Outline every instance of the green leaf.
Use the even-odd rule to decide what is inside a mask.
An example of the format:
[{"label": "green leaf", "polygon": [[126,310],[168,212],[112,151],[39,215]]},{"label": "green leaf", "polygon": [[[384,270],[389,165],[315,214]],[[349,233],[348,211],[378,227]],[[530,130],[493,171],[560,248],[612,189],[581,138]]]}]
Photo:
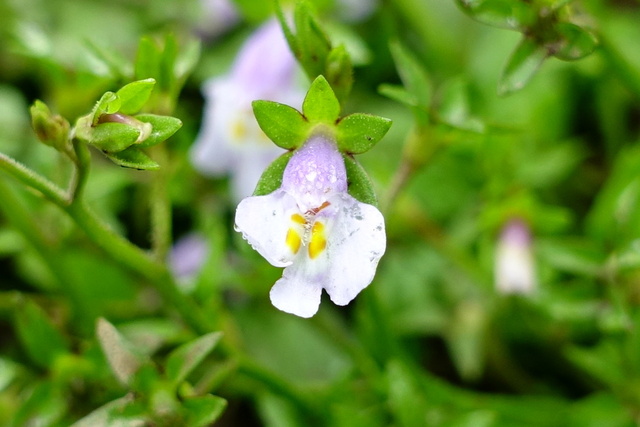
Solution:
[{"label": "green leaf", "polygon": [[26,399],[18,404],[18,409],[13,420],[13,426],[47,426],[62,425],[60,422],[68,409],[68,405],[67,396],[64,395],[60,385],[51,381],[43,381],[35,384],[29,391],[25,393]]},{"label": "green leaf", "polygon": [[181,128],[183,124],[182,121],[175,117],[149,114],[139,114],[134,117],[142,122],[152,124],[152,131],[149,136],[138,144],[139,147],[147,147],[152,146],[167,140]]},{"label": "green leaf", "polygon": [[118,96],[114,93],[109,91],[109,92],[104,93],[100,99],[96,104],[92,112],[92,124],[93,126],[97,125],[100,118],[103,114],[112,114],[118,112],[121,106],[121,102]]},{"label": "green leaf", "polygon": [[130,415],[125,415],[128,408],[134,405],[134,394],[129,394],[125,396],[109,402],[93,411],[81,419],[72,424],[71,427],[111,427],[115,426],[122,427],[139,427],[146,424],[146,420],[140,416]]},{"label": "green leaf", "polygon": [[482,23],[493,26],[507,29],[518,30],[529,26],[533,24],[537,18],[535,10],[528,3],[517,0],[484,0],[473,2],[458,0],[458,4],[473,18]]},{"label": "green leaf", "polygon": [[484,131],[484,124],[477,119],[470,116],[469,100],[468,93],[468,84],[466,80],[462,78],[455,78],[443,85],[439,95],[440,101],[438,108],[438,118],[443,122],[458,129],[480,133]]},{"label": "green leaf", "polygon": [[185,427],[204,427],[212,425],[222,414],[227,406],[227,401],[220,397],[212,395],[207,395],[203,396],[186,399],[182,402],[184,410],[187,413]]},{"label": "green leaf", "polygon": [[395,101],[405,105],[409,107],[414,107],[418,105],[418,100],[415,95],[407,91],[403,86],[388,84],[381,84],[378,88],[378,92],[382,95],[387,97]]},{"label": "green leaf", "polygon": [[483,337],[485,332],[486,315],[481,304],[475,301],[462,301],[456,308],[453,318],[449,323],[449,329],[446,336],[447,344],[451,352],[452,358],[457,370],[461,377],[466,380],[477,380],[482,373],[484,361]]},{"label": "green leaf", "polygon": [[504,96],[522,89],[535,74],[548,55],[547,49],[526,36],[513,52],[499,80],[498,91],[499,96]]},{"label": "green leaf", "polygon": [[89,134],[90,138],[87,142],[92,145],[105,152],[112,153],[123,151],[132,145],[136,142],[140,134],[139,130],[127,124],[112,122],[107,122],[94,127]]},{"label": "green leaf", "polygon": [[348,193],[360,202],[377,206],[377,199],[370,178],[362,167],[351,155],[343,154],[347,176],[348,184]]},{"label": "green leaf", "polygon": [[311,122],[317,122],[333,124],[337,120],[340,113],[340,104],[327,80],[321,74],[313,81],[309,90],[303,102],[303,112],[306,118]]},{"label": "green leaf", "polygon": [[154,78],[159,75],[160,61],[160,51],[155,42],[150,37],[142,37],[139,43],[135,64],[135,75],[136,79],[141,80],[149,78]]},{"label": "green leaf", "polygon": [[222,332],[214,332],[202,336],[177,348],[168,356],[165,367],[166,377],[176,386],[180,384],[215,347],[222,336]]},{"label": "green leaf", "polygon": [[583,58],[592,53],[598,45],[598,40],[592,33],[574,24],[566,22],[556,24],[555,29],[561,37],[560,48],[553,55],[559,59],[571,61]]},{"label": "green leaf", "polygon": [[314,17],[309,2],[305,1],[298,1],[294,11],[294,20],[296,32],[296,42],[292,49],[297,48],[298,50],[294,52],[300,63],[310,79],[312,79],[325,72],[325,68],[326,60],[331,49],[331,45],[329,40]]},{"label": "green leaf", "polygon": [[109,322],[105,318],[100,318],[97,323],[96,336],[110,366],[113,373],[120,382],[125,385],[129,385],[138,371],[146,360],[124,336]]},{"label": "green leaf", "polygon": [[157,170],[160,166],[139,149],[135,147],[130,147],[122,151],[115,153],[105,153],[109,159],[118,165],[123,167],[141,170]]},{"label": "green leaf", "polygon": [[166,35],[162,52],[160,56],[158,81],[160,89],[164,92],[171,93],[175,86],[175,66],[178,55],[178,45],[175,36],[170,33]]},{"label": "green leaf", "polygon": [[148,100],[155,84],[155,80],[152,78],[148,78],[148,79],[136,81],[123,86],[116,94],[121,101],[121,105],[118,111],[124,114],[133,114],[141,110],[142,108]]},{"label": "green leaf", "polygon": [[388,131],[392,123],[391,120],[378,116],[362,113],[356,113],[344,117],[339,120],[337,127],[337,143],[340,151],[351,154],[358,154],[366,152],[374,146]]},{"label": "green leaf", "polygon": [[254,191],[253,195],[256,196],[269,194],[281,187],[283,173],[293,153],[294,152],[287,152],[279,157],[267,167],[263,173]]},{"label": "green leaf", "polygon": [[51,368],[58,356],[68,352],[68,346],[65,339],[52,323],[41,308],[31,301],[27,299],[19,301],[15,315],[15,322],[16,332],[21,343],[25,351],[32,361],[42,368],[47,369]]},{"label": "green leaf", "polygon": [[284,149],[291,150],[299,147],[306,139],[311,127],[309,123],[302,114],[295,109],[287,105],[275,102],[262,100],[257,100],[252,102],[253,111],[259,126],[262,130],[275,144]]},{"label": "green leaf", "polygon": [[402,46],[398,41],[390,43],[391,52],[399,75],[406,89],[416,100],[416,104],[425,108],[429,107],[431,100],[431,89],[429,76],[420,63],[403,45]]},{"label": "green leaf", "polygon": [[324,74],[333,89],[338,99],[342,105],[348,97],[353,84],[353,68],[350,56],[343,45],[339,45],[331,50],[327,58]]}]

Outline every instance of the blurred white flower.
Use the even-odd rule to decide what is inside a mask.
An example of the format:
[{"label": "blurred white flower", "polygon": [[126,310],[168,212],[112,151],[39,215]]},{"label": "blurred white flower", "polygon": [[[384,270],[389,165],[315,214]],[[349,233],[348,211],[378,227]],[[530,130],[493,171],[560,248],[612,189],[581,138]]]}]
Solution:
[{"label": "blurred white flower", "polygon": [[515,293],[524,294],[531,294],[537,287],[534,262],[532,251],[532,239],[528,225],[519,219],[515,219],[508,222],[503,228],[500,236],[498,242],[495,259],[495,282],[497,290],[503,294],[511,294]]},{"label": "blurred white flower", "polygon": [[274,18],[257,29],[246,42],[239,53],[231,70],[227,75],[210,79],[204,85],[205,106],[202,126],[190,153],[191,162],[200,173],[210,176],[218,176],[230,174],[233,194],[237,201],[252,194],[262,172],[283,150],[274,145],[259,128],[252,111],[251,102],[258,99],[271,100],[300,108],[306,92],[297,84],[295,77],[297,66],[296,61],[290,51],[278,22]]},{"label": "blurred white flower", "polygon": [[378,262],[385,251],[386,245],[384,218],[376,207],[360,202],[347,193],[347,177],[343,158],[333,140],[322,135],[316,135],[307,140],[304,145],[295,152],[284,171],[281,188],[268,195],[248,197],[239,204],[235,218],[237,230],[242,232],[245,239],[272,265],[285,268],[282,278],[277,281],[271,290],[270,295],[273,305],[279,309],[303,317],[311,317],[317,312],[324,288],[335,304],[346,305],[373,280]]},{"label": "blurred white flower", "polygon": [[214,38],[226,32],[240,22],[240,15],[233,1],[231,0],[201,0],[200,2],[202,11],[198,31],[203,38]]}]

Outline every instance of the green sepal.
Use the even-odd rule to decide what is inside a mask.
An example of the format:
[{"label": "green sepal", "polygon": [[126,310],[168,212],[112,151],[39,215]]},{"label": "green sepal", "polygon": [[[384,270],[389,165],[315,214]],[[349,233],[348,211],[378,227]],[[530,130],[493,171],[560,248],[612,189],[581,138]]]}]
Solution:
[{"label": "green sepal", "polygon": [[304,115],[310,123],[324,123],[333,124],[337,120],[340,113],[340,104],[333,90],[324,76],[319,75],[312,83],[310,88],[306,95],[302,105]]},{"label": "green sepal", "polygon": [[326,59],[331,49],[331,45],[329,39],[323,31],[313,15],[311,7],[307,1],[300,1],[296,3],[294,14],[294,21],[295,25],[298,51],[294,53],[307,73],[311,78],[323,73],[325,66]]},{"label": "green sepal", "polygon": [[141,170],[155,170],[159,169],[159,164],[149,158],[146,154],[136,147],[130,147],[122,151],[115,153],[105,153],[108,158],[116,164],[123,167]]},{"label": "green sepal", "polygon": [[42,368],[46,369],[50,369],[59,355],[69,352],[66,340],[46,315],[42,309],[30,300],[19,300],[15,314],[15,323],[16,333],[26,353],[32,361]]},{"label": "green sepal", "polygon": [[362,166],[350,155],[346,154],[343,154],[347,176],[348,186],[348,193],[360,202],[369,204],[377,207],[377,198],[373,189],[373,186],[369,177]]},{"label": "green sepal", "polygon": [[125,114],[133,114],[141,110],[146,103],[148,101],[155,84],[155,80],[149,77],[148,79],[136,81],[123,86],[116,94],[120,100],[121,104],[118,112]]},{"label": "green sepal", "polygon": [[364,153],[373,147],[388,131],[393,121],[382,117],[363,113],[356,113],[343,117],[338,121],[336,139],[339,150],[344,153],[355,154]]},{"label": "green sepal", "polygon": [[569,61],[581,59],[592,53],[596,48],[598,44],[598,40],[592,33],[577,25],[566,22],[561,22],[554,27],[561,38],[560,49],[553,53],[554,56],[560,59]]},{"label": "green sepal", "polygon": [[428,108],[431,101],[431,86],[429,77],[423,66],[420,63],[403,45],[398,42],[391,42],[390,48],[397,71],[407,91],[415,100],[415,104],[424,108]]},{"label": "green sepal", "polygon": [[307,137],[311,127],[310,124],[304,116],[295,109],[287,105],[275,102],[262,100],[257,100],[252,102],[253,111],[259,126],[262,130],[275,144],[284,149],[290,150],[300,147]]},{"label": "green sepal", "polygon": [[499,80],[498,89],[498,95],[504,96],[522,89],[535,74],[548,55],[548,51],[543,45],[539,45],[536,41],[525,36],[516,48],[509,59],[505,67]]},{"label": "green sepal", "polygon": [[119,98],[115,93],[109,91],[104,93],[100,99],[96,104],[91,114],[92,119],[90,124],[93,126],[97,125],[100,118],[103,114],[112,114],[118,112],[121,106],[121,102]]},{"label": "green sepal", "polygon": [[138,144],[139,147],[147,147],[155,145],[167,140],[181,128],[183,124],[182,121],[175,117],[150,114],[140,114],[135,116],[136,119],[144,123],[148,123],[152,125],[152,130],[149,136]]},{"label": "green sepal", "polygon": [[113,122],[109,122],[98,125],[92,128],[90,134],[90,139],[86,142],[93,145],[104,152],[113,153],[123,151],[135,143],[139,137],[140,133],[137,129],[127,124]]},{"label": "green sepal", "polygon": [[177,348],[170,353],[167,359],[165,367],[165,373],[167,378],[174,386],[178,386],[202,361],[215,347],[222,336],[222,332],[214,332],[202,336]]},{"label": "green sepal", "polygon": [[192,427],[204,427],[212,425],[223,413],[227,406],[227,402],[224,398],[212,395],[206,395],[185,399],[182,402],[183,409],[185,412],[185,426]]},{"label": "green sepal", "polygon": [[281,187],[284,170],[294,152],[287,152],[280,156],[269,165],[262,174],[253,194],[255,196],[266,195],[271,193]]}]

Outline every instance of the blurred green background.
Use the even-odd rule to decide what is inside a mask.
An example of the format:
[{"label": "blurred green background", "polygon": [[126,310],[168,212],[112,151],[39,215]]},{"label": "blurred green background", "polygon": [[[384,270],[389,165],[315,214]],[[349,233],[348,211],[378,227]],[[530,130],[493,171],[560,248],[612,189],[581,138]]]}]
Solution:
[{"label": "blurred green background", "polygon": [[[153,282],[109,256],[62,211],[0,170],[0,426],[208,426],[493,426],[569,426],[618,427],[640,425],[640,73],[640,3],[636,0],[527,1],[379,0],[364,17],[347,13],[350,1],[313,1],[318,21],[334,44],[345,42],[354,62],[354,87],[342,113],[367,112],[393,119],[391,131],[373,150],[358,157],[372,179],[386,218],[388,244],[374,280],[348,307],[333,306],[326,297],[314,319],[301,319],[272,308],[267,292],[282,273],[256,254],[233,229],[234,202],[227,178],[203,178],[190,166],[187,153],[200,127],[204,101],[200,88],[207,78],[226,73],[245,39],[272,13],[272,3],[236,0],[237,20],[224,27],[196,0],[148,0],[99,2],[87,0],[0,0],[0,150],[62,186],[69,180],[73,169],[56,151],[38,142],[30,124],[29,107],[37,98],[71,122],[88,113],[103,93],[133,81],[136,52],[143,35],[162,47],[171,33],[180,55],[197,59],[171,111],[184,125],[167,143],[163,167],[172,214],[173,240],[198,232],[208,244],[207,259],[197,275],[179,283],[179,291],[205,313],[212,330],[196,330]],[[151,248],[150,190],[157,173],[118,168],[95,151],[85,201],[112,228],[143,249]],[[551,56],[523,77],[504,73],[523,36],[552,54],[553,30],[547,21],[515,31],[486,24],[485,16],[500,18],[518,12],[521,5],[536,5],[538,14],[584,27],[599,41],[593,52],[578,60],[566,61]],[[494,270],[501,231],[512,219],[522,220],[531,233],[536,286],[527,293],[498,292]],[[522,89],[499,97],[506,78],[522,82]],[[419,75],[424,93],[415,92],[415,75]],[[83,418],[102,407],[96,418]]]}]

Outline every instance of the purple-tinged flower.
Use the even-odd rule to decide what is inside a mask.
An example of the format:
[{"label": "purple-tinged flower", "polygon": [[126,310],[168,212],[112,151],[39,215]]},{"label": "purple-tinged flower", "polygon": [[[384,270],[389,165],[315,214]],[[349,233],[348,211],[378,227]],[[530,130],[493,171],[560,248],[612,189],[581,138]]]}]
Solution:
[{"label": "purple-tinged flower", "polygon": [[286,267],[282,278],[277,281],[271,290],[270,295],[273,305],[279,309],[303,317],[311,317],[317,312],[324,288],[335,304],[346,305],[373,280],[377,265],[386,248],[384,217],[374,206],[360,202],[347,193],[347,178],[344,160],[332,138],[322,134],[316,134],[310,138],[293,154],[284,171],[280,188],[269,195],[248,197],[239,204],[235,218],[237,230],[243,233],[243,237],[268,261],[276,267]]},{"label": "purple-tinged flower", "polygon": [[209,255],[210,250],[208,242],[202,235],[195,233],[191,233],[176,241],[169,254],[168,261],[169,268],[175,278],[180,282],[188,285],[199,273]]},{"label": "purple-tinged flower", "polygon": [[530,294],[536,289],[536,282],[534,262],[532,251],[532,240],[529,228],[524,222],[518,219],[515,219],[508,222],[503,228],[498,242],[497,251],[495,259],[495,281],[497,289],[500,293],[505,294],[519,293],[522,294]]},{"label": "purple-tinged flower", "polygon": [[246,42],[239,53],[231,71],[226,75],[208,80],[204,85],[205,107],[202,127],[190,153],[191,162],[198,171],[209,176],[231,175],[233,195],[237,201],[253,193],[262,172],[283,150],[273,145],[259,127],[253,114],[251,102],[257,99],[264,99],[296,106],[301,106],[305,93],[295,81],[296,65],[295,59],[291,53],[278,22],[272,19],[260,27]]}]

